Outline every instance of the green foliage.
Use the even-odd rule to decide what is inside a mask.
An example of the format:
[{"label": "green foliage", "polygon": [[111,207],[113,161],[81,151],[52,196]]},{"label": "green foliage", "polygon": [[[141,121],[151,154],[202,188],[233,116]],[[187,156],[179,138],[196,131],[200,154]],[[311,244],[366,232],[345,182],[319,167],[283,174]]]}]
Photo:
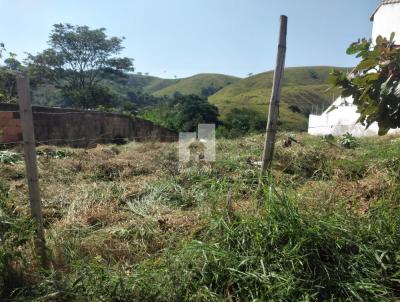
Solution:
[{"label": "green foliage", "polygon": [[190,95],[186,96],[178,94],[175,94],[175,96],[167,101],[167,102],[161,105],[143,112],[141,116],[156,123],[171,129],[179,131],[196,131],[198,124],[205,123],[211,123],[218,124],[218,108],[208,103],[207,99],[202,98],[196,95]]},{"label": "green foliage", "polygon": [[4,43],[0,42],[0,60],[2,58],[3,54],[4,50],[5,52],[5,47]]},{"label": "green foliage", "polygon": [[109,88],[104,86],[98,85],[93,85],[89,87],[82,87],[78,88],[70,87],[66,87],[63,91],[64,97],[68,100],[66,105],[69,107],[81,107],[85,109],[94,108],[101,106],[104,108],[111,108],[115,106],[114,100],[115,96]]},{"label": "green foliage", "polygon": [[5,164],[13,165],[19,162],[23,159],[21,154],[5,150],[7,151],[0,151],[0,163]]},{"label": "green foliage", "polygon": [[[15,103],[17,94],[16,87],[16,73],[23,70],[23,66],[21,64],[16,58],[16,54],[12,53],[13,52],[8,52],[8,56],[3,62],[3,64],[0,64],[0,102],[11,103]],[[2,58],[3,54],[6,50],[4,44],[0,43],[0,59]]]},{"label": "green foliage", "polygon": [[108,38],[105,33],[105,28],[93,29],[93,30],[86,26],[74,26],[70,24],[56,24],[51,32],[49,43],[50,48],[36,55],[29,55],[27,60],[31,74],[40,81],[46,83],[56,83],[70,103],[72,105],[86,109],[92,109],[100,105],[109,104],[112,96],[108,88],[99,84],[105,77],[118,78],[125,77],[125,72],[133,70],[132,60],[128,58],[117,57],[123,48],[122,43],[123,39],[115,37]]},{"label": "green foliage", "polygon": [[50,158],[57,159],[63,159],[72,156],[73,153],[72,152],[68,150],[58,149],[46,148],[44,148],[37,151],[37,155],[40,157]]},{"label": "green foliage", "polygon": [[393,33],[389,40],[380,36],[374,42],[364,39],[352,44],[346,52],[350,55],[354,55],[362,60],[349,76],[344,73],[339,71],[334,71],[331,76],[331,82],[334,87],[340,87],[342,90],[342,96],[347,97],[352,96],[360,114],[359,122],[369,127],[372,123],[377,122],[379,126],[379,134],[384,135],[391,129],[400,127],[400,112],[399,108],[400,100],[400,50],[395,44]]},{"label": "green foliage", "polygon": [[154,92],[154,95],[159,96],[172,96],[176,93],[187,95],[195,94],[202,97],[206,98],[211,95],[220,90],[221,88],[226,87],[240,80],[240,79],[232,76],[216,74],[199,74],[187,78],[179,79],[175,83],[171,83],[169,86]]},{"label": "green foliage", "polygon": [[357,139],[351,134],[347,132],[343,136],[339,138],[339,142],[342,147],[349,149],[353,149],[357,147],[359,145]]},{"label": "green foliage", "polygon": [[266,124],[266,117],[259,112],[251,109],[241,108],[234,108],[228,112],[224,120],[224,130],[219,130],[219,132],[222,136],[229,137],[235,137],[255,132],[259,132],[265,130]]}]

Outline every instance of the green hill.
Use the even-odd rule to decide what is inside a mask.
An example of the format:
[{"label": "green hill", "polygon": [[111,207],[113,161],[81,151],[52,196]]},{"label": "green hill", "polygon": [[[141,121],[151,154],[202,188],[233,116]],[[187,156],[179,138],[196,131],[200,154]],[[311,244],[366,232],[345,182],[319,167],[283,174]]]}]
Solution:
[{"label": "green hill", "polygon": [[173,85],[179,81],[178,79],[165,79],[157,77],[151,76],[133,74],[129,76],[129,79],[127,84],[125,88],[130,87],[139,90],[141,90],[146,93],[153,93],[157,91],[161,90],[171,85]]},{"label": "green hill", "polygon": [[112,88],[114,92],[121,94],[125,93],[129,90],[141,91],[145,93],[153,94],[155,96],[171,96],[178,92],[185,95],[194,94],[207,97],[227,86],[240,80],[240,78],[219,74],[199,74],[187,78],[175,79],[165,79],[157,77],[137,74],[130,74],[127,83],[121,83],[113,81],[107,81],[107,85]]},{"label": "green hill", "polygon": [[157,77],[145,75],[135,74],[129,74],[126,82],[122,81],[122,82],[106,80],[107,85],[114,90],[114,92],[123,94],[129,91],[139,91],[151,94],[157,91],[165,88],[171,85],[173,85],[179,81],[178,79],[165,79]]},{"label": "green hill", "polygon": [[200,74],[190,77],[177,80],[175,83],[152,93],[156,96],[161,96],[166,95],[170,96],[177,92],[183,94],[195,94],[206,97],[213,94],[219,90],[236,82],[240,81],[240,78],[235,77],[226,75],[218,74]]},{"label": "green hill", "polygon": [[[331,104],[334,98],[339,95],[339,91],[329,90],[330,85],[326,83],[330,72],[334,67],[304,67],[286,68],[282,90],[281,105],[279,123],[282,128],[292,130],[306,130],[309,113],[313,111],[320,112]],[[273,79],[273,70],[244,79],[226,87],[209,97],[209,101],[218,107],[223,120],[225,114],[233,108],[239,108],[243,107],[253,109],[266,115],[271,94]],[[338,69],[347,70],[344,68],[336,68]]]}]

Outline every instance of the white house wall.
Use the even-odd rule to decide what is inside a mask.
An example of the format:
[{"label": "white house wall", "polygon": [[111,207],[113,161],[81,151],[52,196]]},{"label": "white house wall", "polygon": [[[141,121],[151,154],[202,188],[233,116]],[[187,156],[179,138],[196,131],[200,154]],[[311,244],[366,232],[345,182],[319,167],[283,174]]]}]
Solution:
[{"label": "white house wall", "polygon": [[381,6],[374,16],[373,30],[372,37],[374,42],[379,35],[389,38],[392,32],[395,32],[397,37],[396,41],[400,42],[400,3],[395,4],[386,4]]},{"label": "white house wall", "polygon": [[[374,123],[367,129],[361,124],[357,122],[361,114],[357,113],[357,106],[353,105],[353,98],[338,98],[331,107],[326,110],[322,115],[310,115],[308,133],[312,135],[329,135],[340,136],[348,132],[356,137],[365,137],[378,135],[379,128],[377,123]],[[400,134],[400,129],[394,129],[389,131],[389,134]],[[337,109],[332,110],[332,106]]]},{"label": "white house wall", "polygon": [[[371,127],[366,130],[364,126],[356,123],[360,115],[357,111],[357,107],[352,104],[353,100],[350,98],[346,99],[338,98],[331,107],[326,110],[322,115],[310,115],[308,132],[313,135],[331,135],[338,136],[348,132],[357,137],[364,136],[373,136],[377,134],[378,130],[377,125],[371,125]],[[332,110],[332,106],[336,108]]]}]

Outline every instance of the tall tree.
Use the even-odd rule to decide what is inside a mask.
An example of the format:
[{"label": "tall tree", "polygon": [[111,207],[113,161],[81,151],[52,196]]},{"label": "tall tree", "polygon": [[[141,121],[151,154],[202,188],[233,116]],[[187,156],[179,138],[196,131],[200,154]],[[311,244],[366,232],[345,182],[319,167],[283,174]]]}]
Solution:
[{"label": "tall tree", "polygon": [[17,92],[16,91],[16,74],[18,71],[22,71],[23,67],[20,62],[16,58],[16,54],[11,52],[7,52],[4,44],[0,42],[0,58],[1,60],[6,52],[7,56],[5,60],[0,63],[0,102],[4,102],[11,103],[16,101]]},{"label": "tall tree", "polygon": [[362,60],[349,75],[339,71],[334,71],[331,76],[331,82],[334,87],[340,87],[342,90],[342,96],[347,97],[352,96],[360,114],[359,122],[369,127],[372,123],[377,122],[379,126],[379,134],[384,135],[391,129],[400,127],[400,48],[395,43],[393,32],[389,40],[380,36],[377,39],[373,44],[371,40],[362,39],[351,45],[346,52],[350,55],[355,55]]},{"label": "tall tree", "polygon": [[219,124],[218,114],[218,108],[213,105],[208,103],[207,99],[194,95],[183,95],[176,93],[173,98],[165,99],[160,105],[148,108],[142,112],[141,116],[156,123],[168,128],[179,131],[196,131],[198,124],[205,123]]},{"label": "tall tree", "polygon": [[122,43],[125,38],[111,37],[107,37],[105,28],[91,29],[87,26],[76,26],[69,24],[54,24],[48,44],[51,47],[36,55],[28,54],[27,63],[30,71],[33,76],[42,82],[52,83],[62,90],[65,97],[69,99],[74,106],[86,109],[94,108],[100,105],[105,105],[112,96],[109,90],[101,83],[104,79],[112,77],[117,78],[125,77],[125,73],[134,70],[132,59],[118,56],[123,49]]}]

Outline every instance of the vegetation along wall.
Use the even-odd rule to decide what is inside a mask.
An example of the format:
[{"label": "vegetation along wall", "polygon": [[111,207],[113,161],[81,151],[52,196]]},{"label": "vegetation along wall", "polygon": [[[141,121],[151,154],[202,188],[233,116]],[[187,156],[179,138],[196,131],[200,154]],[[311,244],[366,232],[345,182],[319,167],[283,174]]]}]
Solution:
[{"label": "vegetation along wall", "polygon": [[[178,137],[177,133],[148,121],[140,119],[131,119],[130,117],[120,114],[98,112],[33,106],[33,113],[36,141],[40,143],[78,147],[92,146],[98,143],[105,143],[118,142],[122,139],[126,139],[138,141],[145,141],[152,140],[164,142],[170,142],[177,141]],[[22,136],[18,105],[10,104],[0,103],[0,143],[8,143],[22,141]]]}]

